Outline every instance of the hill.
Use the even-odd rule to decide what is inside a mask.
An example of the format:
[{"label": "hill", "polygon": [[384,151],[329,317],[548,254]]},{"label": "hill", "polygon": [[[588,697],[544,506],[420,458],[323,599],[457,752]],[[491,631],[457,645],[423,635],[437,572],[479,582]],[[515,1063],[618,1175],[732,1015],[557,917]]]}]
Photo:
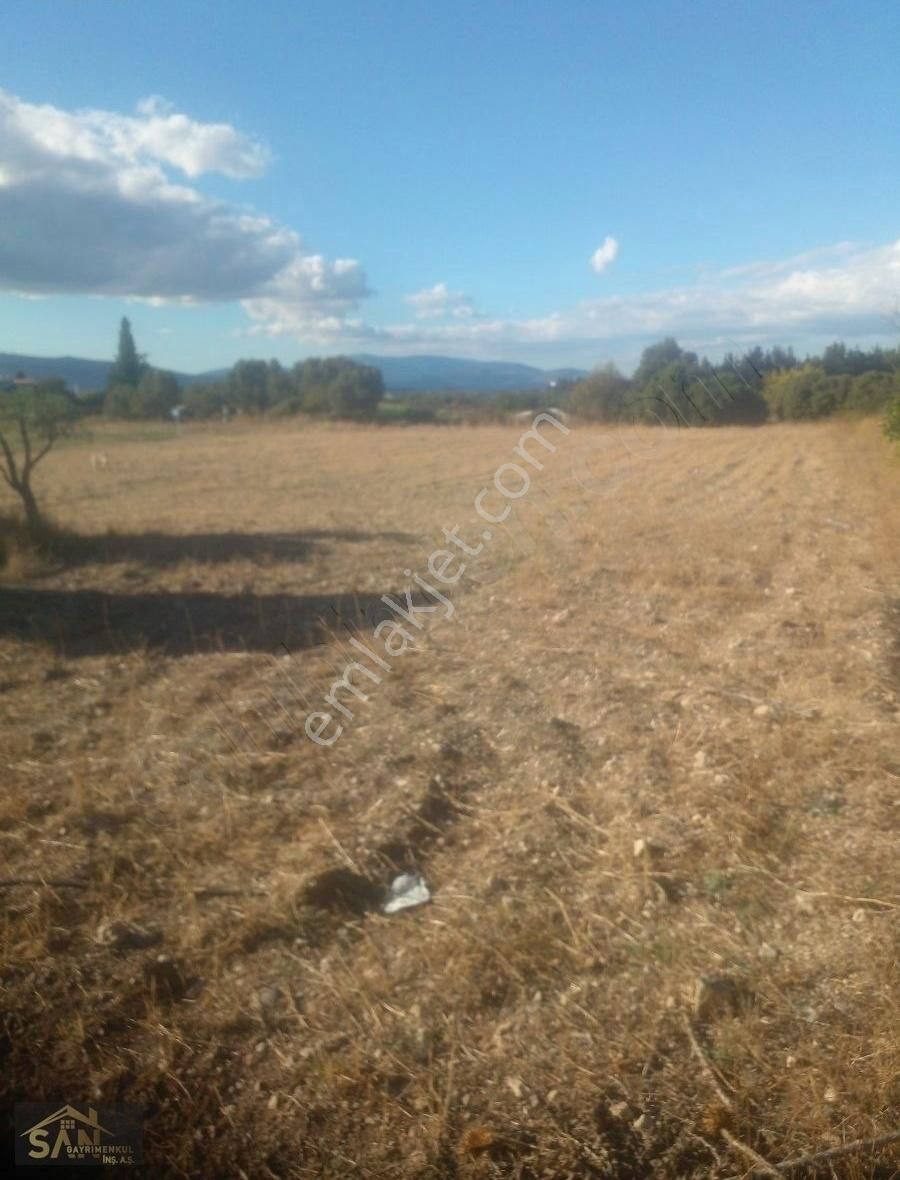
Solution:
[{"label": "hill", "polygon": [[[401,392],[424,391],[494,392],[545,389],[557,380],[577,379],[587,374],[583,370],[566,368],[549,370],[512,362],[477,361],[459,358],[436,356],[383,357],[359,353],[351,359],[380,368],[387,390]],[[0,353],[0,378],[13,375],[20,370],[33,377],[59,376],[80,393],[105,388],[111,361],[69,357],[39,357],[22,354]],[[222,378],[226,369],[195,374],[175,372],[181,386]]]},{"label": "hill", "polygon": [[[22,354],[0,353],[0,378],[9,377],[20,371],[34,378],[60,377],[71,387],[82,393],[105,388],[109,371],[111,367],[111,361],[64,356],[60,357],[39,357]],[[186,386],[201,380],[209,380],[223,376],[225,369],[209,373],[199,374],[174,373],[180,384]]]},{"label": "hill", "polygon": [[494,392],[544,389],[559,379],[576,379],[587,374],[583,370],[573,369],[545,370],[529,365],[511,362],[484,361],[438,356],[415,356],[385,357],[367,354],[356,354],[351,359],[381,369],[387,390],[401,392],[426,391]]}]

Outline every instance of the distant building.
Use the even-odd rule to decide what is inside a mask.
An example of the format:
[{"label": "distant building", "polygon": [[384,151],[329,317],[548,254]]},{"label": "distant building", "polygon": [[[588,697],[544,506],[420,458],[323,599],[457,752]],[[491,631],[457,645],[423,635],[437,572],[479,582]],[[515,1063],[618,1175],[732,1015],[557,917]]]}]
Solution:
[{"label": "distant building", "polygon": [[0,375],[0,391],[9,392],[36,387],[39,383],[36,379],[27,377],[21,370],[12,375]]}]

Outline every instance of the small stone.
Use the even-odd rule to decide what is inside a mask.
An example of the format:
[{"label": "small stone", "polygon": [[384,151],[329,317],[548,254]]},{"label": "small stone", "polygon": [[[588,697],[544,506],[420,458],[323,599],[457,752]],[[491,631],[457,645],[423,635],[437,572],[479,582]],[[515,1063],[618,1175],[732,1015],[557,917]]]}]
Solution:
[{"label": "small stone", "polygon": [[812,894],[802,892],[798,892],[795,896],[795,903],[799,911],[804,914],[811,914],[815,912],[815,900]]},{"label": "small stone", "polygon": [[654,860],[658,859],[665,850],[659,845],[642,837],[639,837],[634,840],[633,847],[633,857],[636,859],[642,859]]},{"label": "small stone", "polygon": [[567,607],[552,616],[551,623],[556,624],[560,624],[565,622],[570,618],[571,612]]},{"label": "small stone", "polygon": [[261,1009],[267,1013],[276,1007],[279,997],[279,992],[277,988],[269,986],[265,986],[259,989],[257,998]]},{"label": "small stone", "polygon": [[786,597],[792,597],[796,595],[797,591],[795,587],[787,587],[784,592]]},{"label": "small stone", "polygon": [[788,1055],[786,1058],[786,1068],[792,1068],[796,1065],[797,1061],[796,1056],[792,1055]]},{"label": "small stone", "polygon": [[625,1121],[630,1114],[630,1108],[628,1103],[624,1101],[617,1101],[609,1105],[609,1113],[616,1119]]},{"label": "small stone", "polygon": [[769,705],[762,704],[755,707],[753,711],[754,716],[764,718],[772,716],[773,710]]},{"label": "small stone", "polygon": [[705,751],[700,750],[694,755],[694,766],[698,769],[702,769],[706,767],[707,757]]},{"label": "small stone", "polygon": [[836,1104],[838,1097],[837,1090],[833,1085],[829,1085],[824,1092],[823,1097],[824,1101],[829,1104]]},{"label": "small stone", "polygon": [[866,918],[866,911],[862,908],[857,908],[852,915],[852,921],[857,924],[865,923]]},{"label": "small stone", "polygon": [[654,1124],[652,1119],[647,1113],[643,1113],[631,1123],[631,1128],[636,1132],[646,1139],[652,1136],[654,1129]]}]

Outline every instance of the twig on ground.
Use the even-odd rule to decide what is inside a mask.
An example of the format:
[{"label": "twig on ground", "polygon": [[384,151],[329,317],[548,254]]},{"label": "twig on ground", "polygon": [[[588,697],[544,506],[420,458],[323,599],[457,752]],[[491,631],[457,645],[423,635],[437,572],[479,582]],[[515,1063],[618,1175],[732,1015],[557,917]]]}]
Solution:
[{"label": "twig on ground", "polygon": [[702,1047],[696,1035],[688,1016],[683,1013],[683,1022],[689,1038],[693,1051],[722,1104],[729,1109],[733,1109],[733,1103],[730,1097],[725,1093],[722,1083]]},{"label": "twig on ground", "polygon": [[319,823],[336,848],[346,866],[354,873],[359,873],[359,868],[344,848],[325,821],[319,816]]},{"label": "twig on ground", "polygon": [[262,890],[234,887],[212,886],[194,889],[193,893],[196,900],[204,900],[223,897],[255,896],[253,897],[267,896],[266,891]]},{"label": "twig on ground", "polygon": [[763,867],[739,864],[734,868],[747,872],[759,873],[788,891],[808,894],[809,896],[826,897],[853,903],[875,905],[890,909],[900,910],[900,904],[883,899],[866,896],[857,896],[845,895],[830,891],[816,890],[811,890],[785,882]]},{"label": "twig on ground", "polygon": [[785,1172],[831,1160],[868,1149],[875,1149],[900,1140],[900,1128],[895,1131],[871,1138],[853,1141],[839,1147],[805,1155],[784,1161],[777,1165],[779,1172]]},{"label": "twig on ground", "polygon": [[756,1166],[753,1172],[772,1177],[779,1177],[779,1171],[751,1147],[726,1129],[722,1128],[720,1134],[730,1146],[752,1160]]},{"label": "twig on ground", "polygon": [[0,888],[7,888],[22,885],[38,886],[43,885],[58,888],[67,888],[82,889],[89,888],[90,882],[66,879],[29,877],[18,877],[14,878],[0,879]]}]

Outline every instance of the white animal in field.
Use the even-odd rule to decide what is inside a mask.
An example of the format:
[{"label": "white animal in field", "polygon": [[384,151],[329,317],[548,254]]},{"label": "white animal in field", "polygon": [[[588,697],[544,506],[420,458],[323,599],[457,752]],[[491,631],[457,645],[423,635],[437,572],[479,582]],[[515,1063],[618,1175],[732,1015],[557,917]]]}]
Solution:
[{"label": "white animal in field", "polygon": [[104,453],[98,453],[100,452],[91,454],[91,467],[93,471],[104,470],[108,467],[108,456]]}]

